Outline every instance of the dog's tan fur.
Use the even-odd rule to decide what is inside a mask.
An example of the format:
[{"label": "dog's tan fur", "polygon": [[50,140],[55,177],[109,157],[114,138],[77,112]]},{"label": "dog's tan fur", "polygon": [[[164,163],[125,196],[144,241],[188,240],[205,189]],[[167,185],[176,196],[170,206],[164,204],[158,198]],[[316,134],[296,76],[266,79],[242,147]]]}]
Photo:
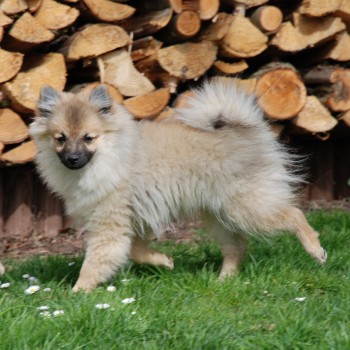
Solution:
[{"label": "dog's tan fur", "polygon": [[[220,276],[224,277],[236,272],[245,254],[248,235],[270,235],[281,229],[294,232],[308,253],[321,263],[326,262],[326,254],[319,242],[317,233],[309,226],[302,212],[296,208],[295,186],[300,182],[300,178],[287,170],[294,163],[286,151],[275,139],[253,98],[238,89],[234,82],[214,80],[205,84],[202,89],[196,90],[188,108],[177,112],[173,120],[161,122],[136,122],[122,106],[113,102],[103,86],[97,88],[90,93],[71,94],[57,92],[48,88],[43,91],[38,106],[37,116],[30,129],[39,151],[36,161],[39,172],[52,191],[60,195],[65,201],[67,212],[85,224],[87,244],[86,256],[74,290],[92,290],[101,282],[108,280],[130,256],[135,262],[162,265],[172,268],[173,263],[170,257],[148,249],[146,237],[150,231],[159,235],[163,226],[182,215],[201,211],[207,230],[219,243],[224,259]],[[72,170],[62,164],[56,153],[66,152],[57,145],[57,136],[63,134],[70,143],[95,154],[82,168]],[[93,135],[93,142],[83,145],[85,135]]]}]

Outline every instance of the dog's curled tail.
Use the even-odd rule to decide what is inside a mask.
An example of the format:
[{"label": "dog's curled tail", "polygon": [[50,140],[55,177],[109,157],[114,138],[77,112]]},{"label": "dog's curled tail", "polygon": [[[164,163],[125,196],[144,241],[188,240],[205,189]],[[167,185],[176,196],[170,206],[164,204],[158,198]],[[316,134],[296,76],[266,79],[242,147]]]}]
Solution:
[{"label": "dog's curled tail", "polygon": [[263,113],[257,104],[256,100],[254,95],[249,95],[244,89],[239,87],[234,78],[214,78],[205,82],[200,88],[192,90],[193,95],[186,100],[188,108],[178,108],[174,119],[178,120],[197,129],[209,131],[217,129],[233,127],[236,125],[241,125],[255,127],[260,124],[264,124]]}]

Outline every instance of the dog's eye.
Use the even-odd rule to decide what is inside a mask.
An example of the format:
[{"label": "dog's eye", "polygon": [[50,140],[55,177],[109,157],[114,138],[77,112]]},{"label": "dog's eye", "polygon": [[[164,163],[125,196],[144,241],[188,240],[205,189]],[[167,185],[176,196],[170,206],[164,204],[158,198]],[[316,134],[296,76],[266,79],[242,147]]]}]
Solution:
[{"label": "dog's eye", "polygon": [[56,138],[57,143],[60,143],[58,144],[63,145],[66,141],[66,136],[63,134],[57,137]]},{"label": "dog's eye", "polygon": [[88,135],[85,135],[84,138],[84,142],[87,143],[91,143],[94,139],[94,138]]}]

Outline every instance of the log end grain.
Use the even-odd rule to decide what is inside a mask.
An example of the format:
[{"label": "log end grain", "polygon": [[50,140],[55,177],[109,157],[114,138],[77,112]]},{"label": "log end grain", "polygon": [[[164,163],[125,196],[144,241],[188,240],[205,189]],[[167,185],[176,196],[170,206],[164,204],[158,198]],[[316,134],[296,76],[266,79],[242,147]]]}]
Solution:
[{"label": "log end grain", "polygon": [[153,118],[160,114],[168,104],[170,97],[170,93],[168,88],[162,88],[146,94],[144,95],[131,98],[128,99],[123,102],[125,106],[134,117],[138,119]]},{"label": "log end grain", "polygon": [[306,89],[300,77],[294,70],[287,68],[281,68],[268,71],[260,76],[257,82],[255,91],[258,98],[259,103],[269,118],[280,120],[289,119],[296,115],[304,106],[306,102]]}]

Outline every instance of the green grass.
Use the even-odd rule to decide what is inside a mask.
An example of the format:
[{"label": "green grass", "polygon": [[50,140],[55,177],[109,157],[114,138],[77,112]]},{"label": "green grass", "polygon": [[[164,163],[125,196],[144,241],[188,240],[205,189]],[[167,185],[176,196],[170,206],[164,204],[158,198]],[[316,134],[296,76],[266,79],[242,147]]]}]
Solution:
[{"label": "green grass", "polygon": [[[157,244],[157,248],[173,256],[175,260],[175,270],[171,271],[145,266],[128,265],[111,283],[102,286],[90,294],[72,293],[71,288],[78,274],[82,259],[62,257],[34,258],[24,262],[7,261],[8,272],[1,278],[1,282],[12,282],[8,289],[0,289],[0,349],[22,350],[31,349],[221,349],[350,349],[350,251],[349,247],[350,229],[350,213],[334,211],[330,212],[315,212],[308,215],[309,222],[320,232],[322,244],[328,250],[329,260],[325,266],[320,267],[304,252],[296,238],[288,235],[283,235],[269,242],[254,240],[250,243],[249,252],[240,274],[221,283],[216,279],[221,260],[218,248],[204,237],[199,244],[177,244],[170,242]],[[24,291],[30,283],[22,278],[23,273],[38,277],[41,290],[32,295],[25,295]],[[61,308],[65,313],[60,317],[41,318],[36,308],[43,305],[49,306],[51,312]],[[102,311],[95,308],[97,303],[108,303],[111,307]],[[125,305],[120,301],[128,297],[135,297],[135,303]],[[107,292],[105,287],[111,284],[117,287],[116,292]],[[50,287],[52,292],[43,292],[44,287]],[[298,297],[305,297],[304,301],[294,301]],[[76,261],[72,267],[67,264],[72,261]]]}]

